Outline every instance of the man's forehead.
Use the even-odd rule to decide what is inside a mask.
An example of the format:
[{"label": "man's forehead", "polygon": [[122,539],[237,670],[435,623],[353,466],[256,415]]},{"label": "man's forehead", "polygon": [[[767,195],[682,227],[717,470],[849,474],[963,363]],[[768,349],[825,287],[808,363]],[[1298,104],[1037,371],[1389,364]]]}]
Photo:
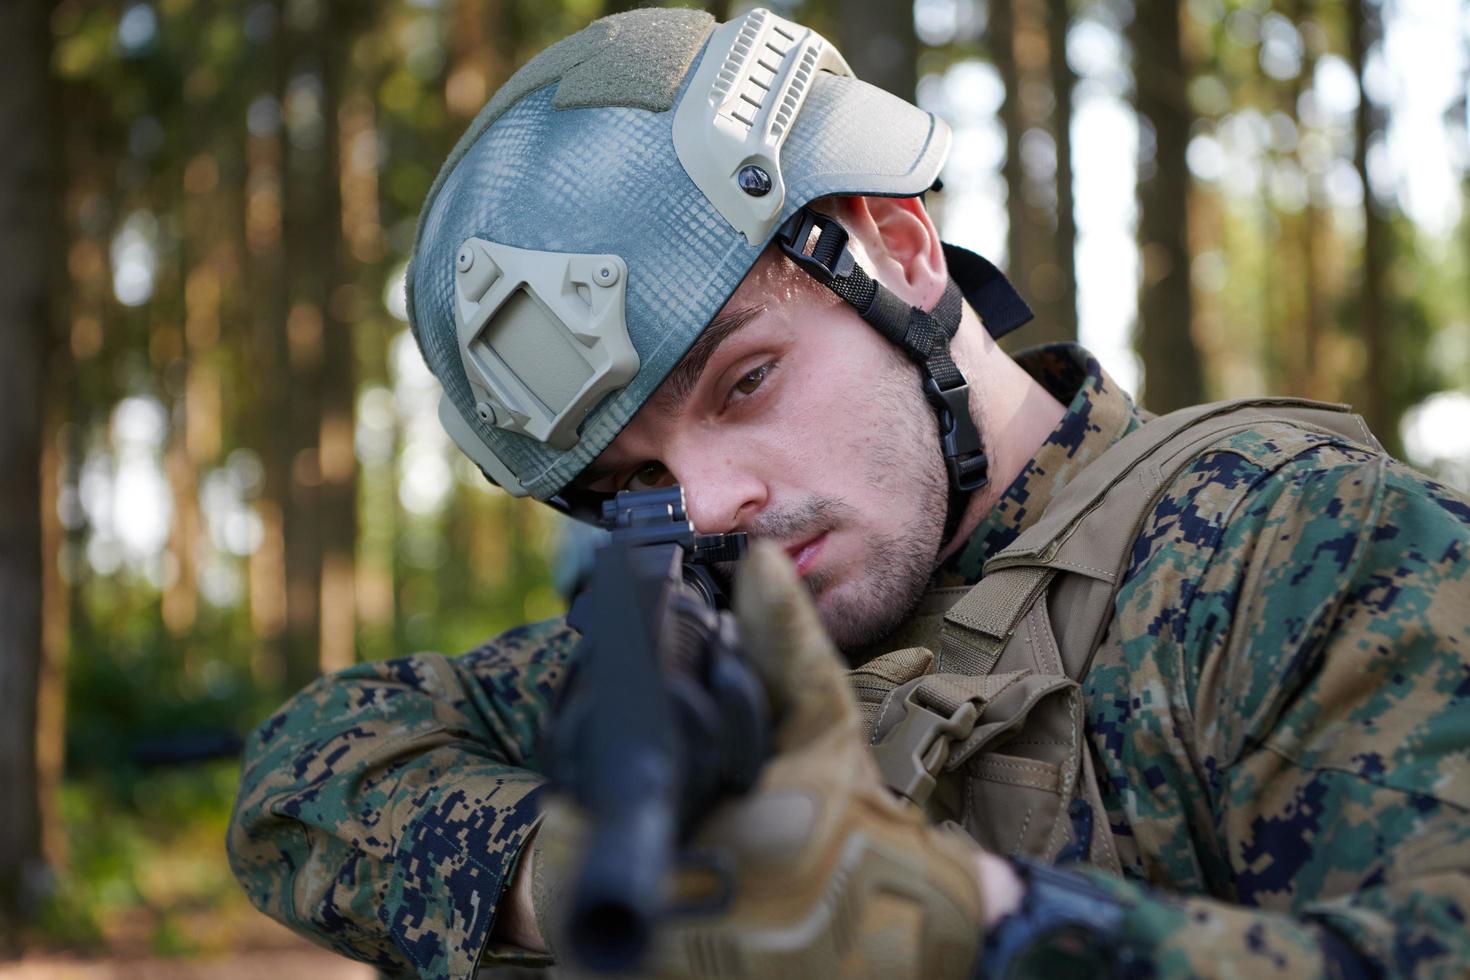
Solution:
[{"label": "man's forehead", "polygon": [[729,311],[754,305],[768,304],[783,297],[802,280],[811,281],[809,276],[799,270],[779,249],[775,244],[766,247],[750,270],[711,322],[715,322]]}]

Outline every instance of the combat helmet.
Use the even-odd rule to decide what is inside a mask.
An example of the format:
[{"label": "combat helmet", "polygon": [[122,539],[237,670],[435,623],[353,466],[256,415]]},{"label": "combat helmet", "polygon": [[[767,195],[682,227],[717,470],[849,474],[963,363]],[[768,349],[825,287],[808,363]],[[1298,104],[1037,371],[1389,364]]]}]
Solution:
[{"label": "combat helmet", "polygon": [[806,205],[828,195],[918,196],[935,187],[950,144],[950,128],[937,117],[854,77],[840,53],[820,35],[761,8],[722,25],[697,9],[642,9],[606,17],[545,50],[513,75],[476,117],[440,170],[422,210],[407,278],[409,319],[421,352],[444,389],[438,412],[446,431],[491,481],[514,495],[531,495],[582,517],[598,503],[571,484],[649,398],[773,241],[795,262],[839,295],[919,365],[927,397],[937,413],[951,486],[950,519],[957,515],[956,500],[986,482],[986,460],[968,412],[968,387],[948,353],[965,298],[997,337],[1029,319],[1031,313],[1000,273],[983,258],[945,245],[952,281],[934,310],[913,309],[855,264],[840,222]]}]

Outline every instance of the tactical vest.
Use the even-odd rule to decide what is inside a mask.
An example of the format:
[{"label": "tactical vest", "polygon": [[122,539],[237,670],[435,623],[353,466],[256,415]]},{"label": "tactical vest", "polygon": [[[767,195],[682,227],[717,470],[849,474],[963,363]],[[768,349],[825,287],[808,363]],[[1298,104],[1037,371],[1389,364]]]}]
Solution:
[{"label": "tactical vest", "polygon": [[1121,870],[1085,738],[1081,684],[1107,631],[1134,540],[1172,479],[1217,443],[1235,433],[1270,423],[1343,438],[1356,446],[1382,452],[1363,420],[1342,406],[1292,399],[1256,399],[1204,404],[1150,420],[1116,443],[1060,490],[1038,521],[985,563],[981,580],[972,587],[938,590],[928,594],[905,638],[922,645],[883,654],[850,672],[882,776],[893,790],[923,807],[934,821],[954,822],[993,853],[1046,860],[1084,860],[1117,873]]}]

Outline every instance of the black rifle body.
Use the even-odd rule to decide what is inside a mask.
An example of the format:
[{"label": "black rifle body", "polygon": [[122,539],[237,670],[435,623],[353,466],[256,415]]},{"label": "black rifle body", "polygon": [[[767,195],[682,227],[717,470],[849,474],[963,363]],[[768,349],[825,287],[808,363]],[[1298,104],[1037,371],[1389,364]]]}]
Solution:
[{"label": "black rifle body", "polygon": [[698,860],[680,849],[688,833],[721,797],[750,789],[769,750],[769,711],[763,687],[739,649],[734,623],[708,565],[735,560],[744,552],[744,535],[697,535],[686,517],[680,488],[623,493],[604,507],[604,523],[612,537],[597,551],[589,587],[576,602],[569,620],[582,634],[575,670],[552,734],[552,775],[561,790],[571,795],[589,820],[586,848],[571,894],[567,935],[571,953],[584,968],[602,972],[628,971],[639,965],[658,922],[679,910],[670,907],[667,884],[676,865]]}]

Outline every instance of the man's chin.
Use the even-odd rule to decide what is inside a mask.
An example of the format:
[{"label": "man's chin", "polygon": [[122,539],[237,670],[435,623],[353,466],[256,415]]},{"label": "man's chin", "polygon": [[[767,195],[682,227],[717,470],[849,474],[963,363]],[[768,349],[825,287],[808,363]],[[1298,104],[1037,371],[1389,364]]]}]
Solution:
[{"label": "man's chin", "polygon": [[807,580],[808,589],[813,589],[818,613],[829,636],[841,652],[848,656],[868,649],[891,634],[903,622],[914,602],[901,601],[901,597],[883,597],[863,589],[861,581],[824,586]]}]

